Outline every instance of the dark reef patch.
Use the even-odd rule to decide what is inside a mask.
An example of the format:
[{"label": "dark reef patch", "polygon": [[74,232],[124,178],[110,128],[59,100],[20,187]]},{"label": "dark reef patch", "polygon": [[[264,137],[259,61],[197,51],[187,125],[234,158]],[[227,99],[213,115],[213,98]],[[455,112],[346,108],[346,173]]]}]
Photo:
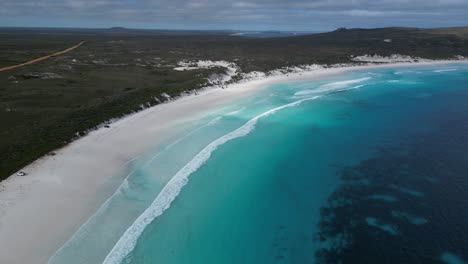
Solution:
[{"label": "dark reef patch", "polygon": [[461,260],[468,260],[468,113],[460,111],[456,114],[448,114],[446,119],[437,119],[437,128],[424,134],[408,136],[404,143],[392,144],[379,148],[372,157],[353,167],[344,168],[341,172],[342,185],[329,199],[328,205],[321,209],[321,220],[318,238],[326,245],[316,253],[317,263],[445,263],[449,252]]}]

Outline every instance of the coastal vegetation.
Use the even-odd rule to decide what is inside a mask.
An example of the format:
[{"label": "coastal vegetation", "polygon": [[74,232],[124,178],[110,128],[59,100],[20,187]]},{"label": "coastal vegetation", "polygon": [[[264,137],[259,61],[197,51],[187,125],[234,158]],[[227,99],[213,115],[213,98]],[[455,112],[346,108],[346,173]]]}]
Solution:
[{"label": "coastal vegetation", "polygon": [[409,28],[349,29],[342,28],[333,32],[280,38],[260,38],[232,36],[232,32],[212,31],[170,31],[130,30],[123,28],[114,28],[105,30],[69,29],[40,29],[0,28],[0,69],[52,54],[85,41],[83,45],[65,54],[54,56],[40,62],[10,70],[0,72],[0,180],[4,179],[19,169],[46,154],[54,155],[52,151],[63,146],[109,120],[164,102],[185,93],[199,89],[207,85],[207,80],[214,74],[223,74],[226,69],[219,67],[209,67],[190,70],[173,70],[183,61],[194,61],[205,60],[234,62],[242,74],[255,71],[268,72],[280,68],[312,64],[330,65],[340,63],[356,63],[352,57],[377,54],[384,56],[399,54],[431,59],[452,59],[458,56],[468,57],[468,28],[424,29]]}]

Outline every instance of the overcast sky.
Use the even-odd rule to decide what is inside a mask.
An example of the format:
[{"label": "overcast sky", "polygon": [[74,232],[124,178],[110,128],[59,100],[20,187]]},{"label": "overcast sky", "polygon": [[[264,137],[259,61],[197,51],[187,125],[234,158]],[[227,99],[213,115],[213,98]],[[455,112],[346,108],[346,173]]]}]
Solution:
[{"label": "overcast sky", "polygon": [[215,0],[35,0],[0,0],[0,26],[37,26],[60,27],[108,27],[117,26],[137,28],[174,29],[227,29],[250,30],[277,30],[322,31],[334,29],[338,27],[374,27],[397,26],[435,27],[468,25],[468,0],[304,0],[251,0],[237,1]]}]

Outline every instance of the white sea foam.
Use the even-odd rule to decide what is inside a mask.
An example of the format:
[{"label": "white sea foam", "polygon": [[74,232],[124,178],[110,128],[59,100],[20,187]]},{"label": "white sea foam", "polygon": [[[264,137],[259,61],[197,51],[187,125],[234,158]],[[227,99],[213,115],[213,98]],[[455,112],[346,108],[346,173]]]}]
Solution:
[{"label": "white sea foam", "polygon": [[309,95],[313,93],[317,93],[316,92],[315,90],[307,89],[306,90],[302,90],[298,92],[297,92],[293,95],[298,96]]},{"label": "white sea foam", "polygon": [[[89,219],[85,222],[65,244],[60,247],[48,261],[49,264],[56,263],[58,258],[60,258],[63,251],[73,246],[75,242],[85,236],[87,231],[88,226],[94,224],[96,221],[98,216],[108,208],[112,200],[118,195],[125,195],[129,190],[130,186],[129,182],[129,178],[138,170],[134,169],[127,175],[122,183],[118,188],[99,208]],[[143,164],[143,168],[148,166],[165,151],[170,149],[179,143],[184,140],[206,127],[217,124],[222,118],[221,116],[214,118],[205,124],[198,127],[165,147],[160,151],[151,157],[147,162]],[[141,156],[138,156],[127,162],[129,164]]]},{"label": "white sea foam", "polygon": [[348,85],[362,82],[366,81],[372,78],[370,77],[365,77],[363,78],[350,80],[337,82],[326,84],[321,86],[320,88],[340,88],[348,86]]},{"label": "white sea foam", "polygon": [[365,86],[366,85],[356,85],[358,86],[354,86],[348,89],[358,89]]},{"label": "white sea foam", "polygon": [[178,195],[183,187],[187,184],[189,176],[196,171],[209,160],[213,152],[220,146],[234,139],[246,136],[254,129],[259,119],[275,113],[280,110],[298,105],[305,101],[313,100],[321,96],[315,96],[300,100],[271,109],[253,118],[237,129],[215,140],[208,145],[203,149],[179,171],[172,178],[161,191],[157,197],[153,202],[138,218],[126,231],[113,248],[102,264],[116,264],[121,263],[124,259],[135,247],[138,239],[146,227],[155,219],[161,215],[167,210]]},{"label": "white sea foam", "polygon": [[226,116],[230,116],[235,115],[241,112],[246,108],[244,107],[240,108],[240,109],[227,113]]},{"label": "white sea foam", "polygon": [[453,71],[457,71],[457,69],[442,69],[438,70],[434,70],[433,72],[437,73],[448,72]]},{"label": "white sea foam", "polygon": [[349,87],[347,86],[354,84],[363,82],[368,80],[372,78],[370,77],[367,77],[363,78],[350,80],[331,83],[323,85],[316,89],[308,89],[297,92],[293,95],[297,96],[301,96],[320,93],[331,92],[335,92],[348,90],[357,89],[362,87],[365,85],[360,85]]}]

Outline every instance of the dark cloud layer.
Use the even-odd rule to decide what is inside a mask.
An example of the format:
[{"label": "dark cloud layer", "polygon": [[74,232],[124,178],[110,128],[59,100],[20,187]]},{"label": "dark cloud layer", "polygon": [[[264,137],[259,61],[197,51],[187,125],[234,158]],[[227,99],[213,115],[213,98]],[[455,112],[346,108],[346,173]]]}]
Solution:
[{"label": "dark cloud layer", "polygon": [[464,25],[468,24],[468,0],[332,0],[253,0],[235,1],[213,0],[41,0],[37,1],[29,0],[0,0],[0,26],[71,26],[96,27],[119,26],[152,28],[225,29],[271,29],[294,30],[326,30],[344,26],[349,27],[415,26],[424,27],[451,26]]}]

